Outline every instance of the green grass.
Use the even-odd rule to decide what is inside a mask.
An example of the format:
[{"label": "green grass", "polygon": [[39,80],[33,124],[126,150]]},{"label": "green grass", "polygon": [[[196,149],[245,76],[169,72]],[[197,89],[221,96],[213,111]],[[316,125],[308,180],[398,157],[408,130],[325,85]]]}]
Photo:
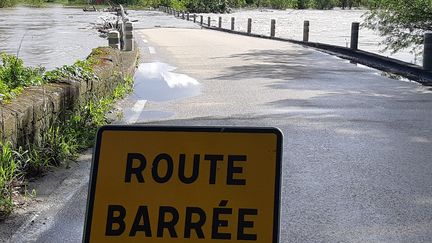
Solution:
[{"label": "green grass", "polygon": [[12,212],[13,206],[13,197],[14,187],[21,178],[22,176],[22,171],[20,170],[22,167],[21,163],[26,162],[25,153],[20,150],[13,150],[10,143],[0,144],[0,218],[5,216]]}]

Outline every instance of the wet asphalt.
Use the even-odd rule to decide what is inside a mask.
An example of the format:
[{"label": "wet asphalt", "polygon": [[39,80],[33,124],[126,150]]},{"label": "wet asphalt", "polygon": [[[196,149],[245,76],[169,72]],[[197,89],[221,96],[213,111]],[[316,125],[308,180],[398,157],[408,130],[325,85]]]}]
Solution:
[{"label": "wet asphalt", "polygon": [[[358,66],[317,51],[285,43],[239,36],[199,29],[195,25],[176,20],[159,13],[141,13],[143,23],[134,36],[140,43],[143,63],[164,63],[176,68],[172,71],[198,81],[201,89],[187,97],[160,100],[148,99],[136,92],[123,102],[126,111],[125,122],[132,116],[136,123],[164,125],[196,125],[271,126],[280,128],[284,135],[280,242],[432,242],[432,89],[415,83],[391,79],[381,75],[378,71]],[[81,240],[87,188],[83,187],[53,216],[51,225],[35,240],[39,242],[77,242]],[[146,85],[146,75],[136,79],[136,85]],[[169,86],[159,86],[159,92],[170,90]],[[184,29],[158,27],[174,27],[178,22]],[[141,110],[130,111],[137,103]],[[166,78],[161,76],[158,81],[166,83]]]}]

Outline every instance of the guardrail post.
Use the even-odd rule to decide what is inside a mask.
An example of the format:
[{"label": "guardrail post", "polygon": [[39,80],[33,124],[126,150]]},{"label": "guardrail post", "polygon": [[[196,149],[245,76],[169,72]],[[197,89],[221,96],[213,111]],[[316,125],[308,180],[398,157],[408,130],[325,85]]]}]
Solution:
[{"label": "guardrail post", "polygon": [[208,17],[208,27],[212,26],[211,25],[211,17]]},{"label": "guardrail post", "polygon": [[203,17],[204,16],[200,15],[200,24],[202,27],[203,23]]},{"label": "guardrail post", "polygon": [[276,37],[275,36],[275,26],[276,22],[275,19],[272,19],[271,21],[270,36],[272,38]]},{"label": "guardrail post", "polygon": [[219,29],[223,28],[222,27],[222,17],[219,17],[218,26]]},{"label": "guardrail post", "polygon": [[193,18],[193,22],[196,23],[196,14],[194,14]]},{"label": "guardrail post", "polygon": [[133,49],[133,27],[132,23],[128,21],[124,25],[124,51],[132,51]]},{"label": "guardrail post", "polygon": [[250,18],[248,18],[247,33],[250,34],[251,34],[252,23],[252,19]]},{"label": "guardrail post", "polygon": [[108,43],[110,47],[116,49],[120,49],[120,33],[117,31],[110,31],[108,34]]},{"label": "guardrail post", "polygon": [[309,21],[305,20],[307,21],[304,21],[303,37],[303,42],[308,42],[309,40],[309,25],[310,25]]},{"label": "guardrail post", "polygon": [[235,19],[233,16],[231,19],[231,29],[233,32],[235,23]]},{"label": "guardrail post", "polygon": [[189,21],[189,11],[187,14],[187,21]]},{"label": "guardrail post", "polygon": [[428,71],[432,71],[432,32],[426,32],[424,35],[424,42],[423,61],[423,69]]},{"label": "guardrail post", "polygon": [[351,28],[351,37],[350,48],[353,50],[358,50],[358,46],[359,32],[359,25],[361,25],[357,22],[353,22]]}]

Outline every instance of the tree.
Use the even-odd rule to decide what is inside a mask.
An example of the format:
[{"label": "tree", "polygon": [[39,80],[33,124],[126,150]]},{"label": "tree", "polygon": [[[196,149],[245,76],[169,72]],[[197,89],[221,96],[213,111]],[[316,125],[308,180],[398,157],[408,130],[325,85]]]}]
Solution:
[{"label": "tree", "polygon": [[0,0],[0,8],[7,7],[11,7],[17,4],[17,1],[15,0]]},{"label": "tree", "polygon": [[335,2],[332,0],[311,0],[310,3],[309,2],[311,8],[320,9],[333,9],[331,8],[335,7]]},{"label": "tree", "polygon": [[381,44],[385,45],[384,50],[388,50],[394,53],[402,49],[410,48],[413,53],[419,54],[421,51],[421,45],[423,41],[424,32],[432,30],[432,0],[375,0],[373,8],[365,16],[365,22],[363,26],[379,32],[378,33],[385,38]]},{"label": "tree", "polygon": [[[338,6],[342,8],[343,9],[349,8],[350,10],[353,7],[357,7],[361,5],[362,5],[362,0],[338,0],[337,2]],[[370,0],[363,0],[363,1],[366,5]]]}]

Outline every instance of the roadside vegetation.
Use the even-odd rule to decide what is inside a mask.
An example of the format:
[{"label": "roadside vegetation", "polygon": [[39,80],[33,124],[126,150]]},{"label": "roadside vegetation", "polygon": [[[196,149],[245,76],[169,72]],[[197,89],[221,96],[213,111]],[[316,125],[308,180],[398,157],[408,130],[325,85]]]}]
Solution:
[{"label": "roadside vegetation", "polygon": [[22,60],[13,55],[9,55],[3,52],[0,56],[1,57],[0,70],[0,98],[3,102],[8,101],[15,97],[17,95],[21,93],[24,87],[43,84],[43,74],[45,70],[42,68],[38,68],[24,67]]},{"label": "roadside vegetation", "polygon": [[[66,115],[67,119],[56,121],[43,133],[40,144],[29,144],[14,149],[9,142],[0,143],[0,220],[11,213],[14,205],[14,197],[25,185],[26,179],[42,175],[51,167],[66,164],[77,157],[79,153],[93,145],[96,132],[99,127],[108,123],[106,115],[113,107],[114,102],[133,90],[133,77],[125,77],[109,96],[99,97],[93,94],[89,94],[82,103],[78,105]],[[22,61],[13,56],[2,54],[5,61],[0,69],[0,83],[10,95],[3,95],[10,100],[21,92],[24,87],[34,85],[40,85],[61,80],[66,77],[84,81],[96,78],[92,67],[96,64],[92,54],[86,61],[77,61],[74,65],[61,67],[52,71],[42,72],[42,68],[24,68]],[[93,54],[100,52],[102,50],[96,49]],[[13,81],[16,77],[20,81]]]},{"label": "roadside vegetation", "polygon": [[377,31],[380,35],[385,37],[384,41],[381,43],[385,48],[385,49],[395,53],[402,49],[411,49],[411,53],[418,54],[422,52],[421,48],[423,43],[424,33],[428,31],[432,31],[432,1],[428,0],[412,0],[408,1],[394,0],[376,0],[373,5],[370,6],[371,11],[365,16],[364,26],[373,30]]},{"label": "roadside vegetation", "polygon": [[17,4],[19,2],[16,0],[0,0],[0,8],[9,7],[11,7]]}]

